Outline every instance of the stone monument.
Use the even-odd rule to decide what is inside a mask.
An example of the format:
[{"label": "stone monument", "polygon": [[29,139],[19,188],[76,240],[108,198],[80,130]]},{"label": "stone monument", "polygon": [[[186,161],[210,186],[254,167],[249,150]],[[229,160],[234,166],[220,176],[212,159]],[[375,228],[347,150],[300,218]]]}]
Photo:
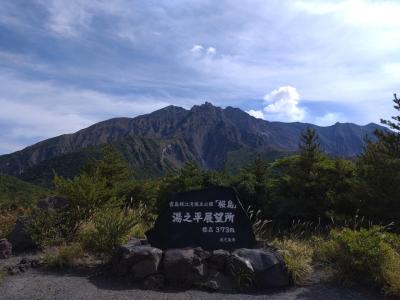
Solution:
[{"label": "stone monument", "polygon": [[200,247],[207,250],[224,249],[253,248],[255,244],[255,237],[252,229],[252,225],[235,192],[232,188],[220,187],[213,187],[204,189],[180,193],[173,195],[169,200],[156,221],[154,227],[146,233],[149,243],[154,247],[162,249],[194,247]]}]

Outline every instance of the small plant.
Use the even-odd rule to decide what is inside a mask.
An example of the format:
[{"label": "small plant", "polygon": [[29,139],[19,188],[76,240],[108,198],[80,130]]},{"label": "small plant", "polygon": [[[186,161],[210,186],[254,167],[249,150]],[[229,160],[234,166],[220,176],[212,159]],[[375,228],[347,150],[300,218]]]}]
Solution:
[{"label": "small plant", "polygon": [[330,239],[321,246],[321,259],[331,265],[336,272],[337,278],[343,282],[349,284],[356,282],[360,282],[366,284],[371,284],[382,288],[388,294],[400,296],[400,254],[392,247],[393,237],[385,231],[385,227],[378,226],[374,226],[369,229],[362,229],[358,231],[349,229],[337,230],[332,230],[330,234]]},{"label": "small plant", "polygon": [[245,291],[251,289],[254,285],[254,273],[250,271],[248,267],[243,263],[243,264],[238,262],[238,261],[233,262],[231,257],[228,262],[228,270],[229,272],[232,276],[234,280],[237,289],[241,291]]},{"label": "small plant", "polygon": [[306,241],[287,239],[281,240],[274,240],[272,244],[274,247],[278,248],[284,259],[286,266],[293,281],[294,285],[302,285],[306,279],[310,276],[313,270],[312,263],[313,256],[314,252],[312,245]]},{"label": "small plant", "polygon": [[251,206],[250,205],[247,209],[247,214],[252,224],[253,231],[255,235],[258,240],[262,240],[266,238],[267,234],[267,225],[273,221],[269,220],[263,220],[261,217],[261,210],[255,211],[253,210]]},{"label": "small plant", "polygon": [[57,268],[62,269],[73,266],[74,262],[79,258],[83,257],[84,253],[82,246],[78,243],[73,243],[69,245],[64,245],[58,248],[55,253],[47,253],[44,258],[44,263],[49,267]]},{"label": "small plant", "polygon": [[16,213],[12,212],[2,212],[4,213],[0,213],[0,239],[2,238],[6,238],[12,230],[15,225],[15,224],[17,217]]},{"label": "small plant", "polygon": [[1,269],[0,270],[0,285],[2,283],[6,276],[6,271]]},{"label": "small plant", "polygon": [[104,206],[96,211],[90,223],[88,223],[82,231],[80,237],[86,249],[92,252],[102,254],[111,254],[117,246],[124,242],[132,228],[137,224],[138,216],[133,213],[133,211],[127,208],[121,209],[120,202],[114,200]]}]

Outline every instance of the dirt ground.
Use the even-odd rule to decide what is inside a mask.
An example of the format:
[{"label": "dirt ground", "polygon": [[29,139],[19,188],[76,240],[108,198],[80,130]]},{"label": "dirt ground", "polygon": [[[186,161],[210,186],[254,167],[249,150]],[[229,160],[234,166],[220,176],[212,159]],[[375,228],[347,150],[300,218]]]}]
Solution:
[{"label": "dirt ground", "polygon": [[[80,299],[94,300],[109,299],[150,299],[175,300],[200,299],[221,300],[227,299],[234,300],[244,299],[265,300],[287,300],[302,299],[325,300],[361,300],[386,299],[379,292],[359,289],[349,289],[320,280],[317,274],[305,287],[292,287],[284,290],[270,291],[260,294],[245,294],[215,293],[196,290],[178,290],[153,291],[143,289],[136,285],[112,278],[104,274],[93,272],[69,272],[51,271],[40,268],[32,269],[18,275],[6,276],[0,284],[0,299],[14,300],[33,299],[61,299],[65,300]],[[20,257],[13,257],[7,260],[0,261],[0,267],[17,263]]]}]

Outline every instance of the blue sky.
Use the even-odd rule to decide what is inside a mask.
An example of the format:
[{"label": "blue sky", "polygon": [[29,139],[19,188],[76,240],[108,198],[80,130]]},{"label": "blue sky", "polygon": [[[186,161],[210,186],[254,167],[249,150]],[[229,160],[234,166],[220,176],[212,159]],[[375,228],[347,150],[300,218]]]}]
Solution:
[{"label": "blue sky", "polygon": [[346,0],[243,0],[239,1],[191,0],[136,0],[2,0],[0,6],[0,153],[9,153],[46,138],[75,131],[107,118],[122,116],[132,117],[173,104],[187,108],[208,101],[220,106],[237,106],[257,117],[269,120],[310,122],[326,126],[338,121],[362,124],[379,121],[381,117],[387,118],[394,113],[391,103],[392,94],[400,89],[400,1]]}]

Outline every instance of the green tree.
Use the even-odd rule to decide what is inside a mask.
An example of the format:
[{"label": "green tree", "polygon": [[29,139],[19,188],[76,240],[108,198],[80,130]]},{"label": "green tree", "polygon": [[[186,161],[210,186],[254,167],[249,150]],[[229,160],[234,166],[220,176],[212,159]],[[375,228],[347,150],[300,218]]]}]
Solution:
[{"label": "green tree", "polygon": [[308,128],[301,136],[300,153],[292,156],[281,159],[272,164],[272,171],[273,179],[270,185],[273,201],[272,209],[277,217],[284,219],[290,219],[295,218],[311,220],[315,220],[319,218],[326,219],[332,215],[335,211],[335,205],[342,204],[349,196],[351,189],[351,180],[354,176],[353,168],[351,163],[346,163],[341,160],[334,160],[330,159],[321,151],[317,135],[313,129]]},{"label": "green tree", "polygon": [[381,120],[381,123],[388,126],[391,130],[378,130],[374,133],[378,141],[374,142],[368,140],[363,154],[358,157],[357,164],[357,174],[358,180],[357,195],[362,204],[362,213],[371,218],[382,220],[390,220],[400,222],[400,127],[400,102],[395,93],[394,98],[394,107],[399,113],[399,115],[392,117],[393,121],[387,120]]},{"label": "green tree", "polygon": [[159,186],[159,193],[157,203],[157,208],[161,209],[167,200],[171,195],[175,193],[187,191],[214,186],[223,185],[224,181],[222,176],[220,173],[212,171],[202,171],[193,161],[189,161],[179,170],[175,173],[169,173],[161,179]]},{"label": "green tree", "polygon": [[126,160],[115,150],[113,146],[107,144],[102,147],[101,159],[95,163],[95,171],[96,175],[100,177],[105,179],[108,187],[113,187],[117,185],[122,182],[126,181],[133,178],[133,173],[130,168]]},{"label": "green tree", "polygon": [[261,210],[263,218],[271,215],[270,206],[269,183],[270,175],[269,166],[267,162],[258,156],[250,165],[242,169],[238,176],[234,177],[231,181],[231,186],[236,189],[242,202],[245,207],[251,206],[254,211]]},{"label": "green tree", "polygon": [[63,235],[67,235],[67,239],[73,238],[81,224],[89,220],[92,216],[94,211],[101,208],[114,197],[118,197],[122,199],[127,198],[124,193],[126,185],[133,176],[126,161],[117,153],[113,147],[109,145],[104,145],[102,149],[101,159],[93,162],[85,167],[80,174],[72,179],[66,179],[55,174],[54,181],[55,193],[68,199],[68,209],[62,212],[62,216],[58,217],[63,219]]}]

